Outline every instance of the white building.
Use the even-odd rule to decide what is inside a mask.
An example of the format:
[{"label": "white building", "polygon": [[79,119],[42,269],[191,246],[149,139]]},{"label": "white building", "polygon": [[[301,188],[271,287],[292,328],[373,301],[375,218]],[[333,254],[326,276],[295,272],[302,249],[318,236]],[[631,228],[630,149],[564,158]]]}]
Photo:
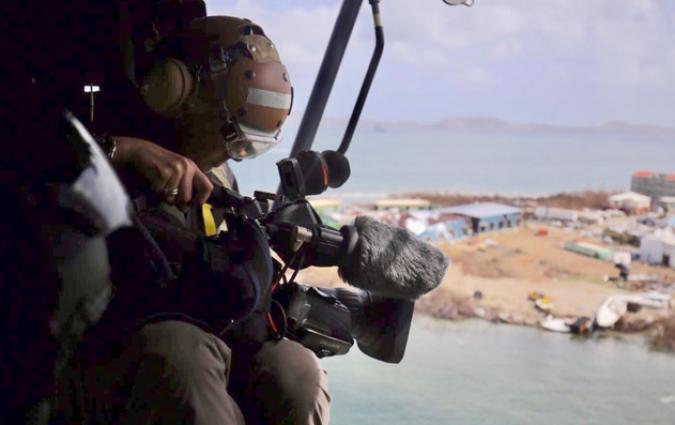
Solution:
[{"label": "white building", "polygon": [[641,261],[651,264],[667,266],[668,267],[675,267],[675,236],[670,228],[669,229],[658,230],[652,234],[644,236],[641,240],[640,247],[640,257]]},{"label": "white building", "polygon": [[316,209],[337,209],[341,208],[342,204],[341,200],[337,198],[311,197],[309,197],[308,200],[311,206]]},{"label": "white building", "polygon": [[648,171],[638,171],[633,174],[631,181],[631,190],[651,197],[656,203],[660,197],[667,196],[675,196],[675,174],[659,173]]},{"label": "white building", "polygon": [[556,220],[566,222],[575,222],[579,219],[579,215],[578,211],[568,209],[552,207],[537,207],[534,212],[535,217],[536,219],[545,221],[550,220]]},{"label": "white building", "polygon": [[670,212],[675,212],[675,197],[671,196],[665,196],[660,198],[659,199],[659,206],[665,210],[663,211]]},{"label": "white building", "polygon": [[585,209],[578,213],[578,220],[584,223],[595,224],[602,223],[605,219],[605,215],[604,211],[600,210],[590,209]]},{"label": "white building", "polygon": [[609,197],[609,203],[611,207],[635,214],[640,214],[649,211],[651,206],[651,197],[634,192],[625,192],[619,194],[613,195]]}]

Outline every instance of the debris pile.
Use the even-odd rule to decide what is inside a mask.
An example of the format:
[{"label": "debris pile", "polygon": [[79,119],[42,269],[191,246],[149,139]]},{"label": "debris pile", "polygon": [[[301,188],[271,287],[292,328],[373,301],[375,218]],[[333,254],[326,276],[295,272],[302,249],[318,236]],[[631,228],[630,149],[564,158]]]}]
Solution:
[{"label": "debris pile", "polygon": [[653,347],[657,349],[675,351],[675,314],[672,314],[669,318],[662,321],[655,326],[651,341]]}]

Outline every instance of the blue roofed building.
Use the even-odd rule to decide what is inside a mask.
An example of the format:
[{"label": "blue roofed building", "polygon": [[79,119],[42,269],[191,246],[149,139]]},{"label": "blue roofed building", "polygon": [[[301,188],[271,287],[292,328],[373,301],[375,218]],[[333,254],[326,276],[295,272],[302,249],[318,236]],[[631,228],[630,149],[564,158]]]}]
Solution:
[{"label": "blue roofed building", "polygon": [[469,218],[471,222],[471,227],[474,234],[486,232],[520,227],[522,220],[522,209],[507,205],[495,203],[475,203],[470,204],[455,206],[443,209],[443,212],[457,214]]}]

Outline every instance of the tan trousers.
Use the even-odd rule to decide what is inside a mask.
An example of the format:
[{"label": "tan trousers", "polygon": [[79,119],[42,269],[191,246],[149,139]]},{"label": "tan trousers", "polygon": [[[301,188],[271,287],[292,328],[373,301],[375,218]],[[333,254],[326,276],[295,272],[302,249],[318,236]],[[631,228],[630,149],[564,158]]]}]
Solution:
[{"label": "tan trousers", "polygon": [[[286,339],[267,342],[253,357],[233,366],[231,351],[223,341],[193,325],[178,321],[166,321],[146,325],[131,338],[131,342],[121,355],[104,364],[88,365],[80,364],[75,366],[62,391],[64,407],[68,417],[80,423],[111,423],[128,425],[173,424],[205,425],[226,424],[299,424],[316,425],[328,423],[331,400],[327,390],[326,375],[314,354],[297,343]],[[238,376],[235,395],[228,391],[228,383],[232,374]],[[245,369],[231,370],[239,364]]]}]

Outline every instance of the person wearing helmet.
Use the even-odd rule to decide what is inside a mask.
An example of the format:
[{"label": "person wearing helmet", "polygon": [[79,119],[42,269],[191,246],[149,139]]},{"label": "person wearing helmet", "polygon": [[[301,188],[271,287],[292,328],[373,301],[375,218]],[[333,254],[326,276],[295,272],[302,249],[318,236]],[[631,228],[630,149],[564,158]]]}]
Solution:
[{"label": "person wearing helmet", "polygon": [[[147,73],[141,84],[141,92],[144,100],[152,110],[161,115],[178,120],[178,127],[183,133],[178,139],[192,141],[186,154],[197,154],[196,162],[219,164],[227,157],[236,160],[256,157],[281,141],[281,128],[290,111],[292,102],[292,88],[286,67],[282,64],[274,44],[265,36],[260,27],[248,20],[228,17],[208,17],[195,20],[192,25],[173,40],[168,40],[159,50],[164,59]],[[218,141],[223,150],[222,156],[201,156],[200,148],[209,148],[193,144],[204,136],[217,133],[223,138]],[[182,61],[170,56],[180,56]]]},{"label": "person wearing helmet", "polygon": [[[188,160],[181,164],[174,164],[179,159],[168,151],[139,138],[116,137],[113,163],[120,165],[132,165],[152,183],[153,188],[167,197],[175,196],[180,206],[203,203],[210,190],[199,170],[209,170],[218,167],[228,159],[237,161],[254,158],[281,142],[282,126],[292,107],[292,89],[288,72],[282,63],[274,45],[264,34],[261,28],[247,20],[226,17],[210,18],[195,21],[190,28],[162,42],[154,54],[163,59],[155,61],[137,82],[145,105],[156,114],[154,127],[175,128],[178,135],[174,138],[164,133],[149,133],[148,138],[174,150]],[[206,40],[204,34],[214,34],[215,38]],[[108,130],[112,126],[105,124],[101,125]]]},{"label": "person wearing helmet", "polygon": [[[256,282],[263,282],[261,299],[242,320],[227,328],[225,332],[204,323],[205,310],[224,309],[217,299],[206,300],[212,305],[167,305],[177,314],[163,315],[165,306],[150,300],[133,313],[149,319],[125,341],[122,349],[107,358],[85,357],[71,378],[81,389],[69,395],[63,405],[74,411],[72,417],[81,422],[106,420],[111,423],[216,424],[226,423],[271,424],[319,424],[328,422],[330,403],[325,374],[313,353],[296,342],[268,338],[265,317],[268,308],[271,271],[262,266],[256,269]],[[148,181],[162,202],[146,211],[151,221],[160,216],[202,235],[207,232],[202,205],[213,185],[237,187],[225,164],[228,159],[239,160],[255,158],[280,142],[282,126],[292,107],[292,89],[289,76],[273,44],[258,25],[248,20],[221,16],[196,18],[180,32],[151,47],[156,58],[142,73],[137,83],[142,100],[164,126],[176,132],[174,138],[166,131],[162,147],[141,138],[102,136],[102,143],[118,168],[133,168]],[[134,288],[118,288],[117,314],[129,314],[129,305],[144,297],[133,294]],[[143,134],[143,128],[118,128],[112,134]],[[262,245],[253,248],[269,258],[269,247]],[[163,249],[162,239],[174,239],[160,235],[154,235]],[[208,177],[209,184],[204,184],[202,176]],[[184,278],[186,286],[193,283]]]}]

